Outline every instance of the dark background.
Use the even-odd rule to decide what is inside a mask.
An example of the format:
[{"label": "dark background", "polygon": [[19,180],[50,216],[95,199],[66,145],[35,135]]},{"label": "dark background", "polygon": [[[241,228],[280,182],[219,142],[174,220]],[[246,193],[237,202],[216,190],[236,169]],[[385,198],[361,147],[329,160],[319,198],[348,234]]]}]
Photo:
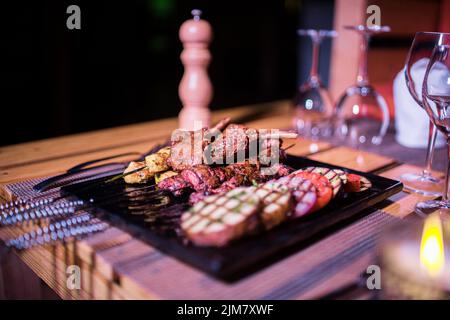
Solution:
[{"label": "dark background", "polygon": [[[311,62],[311,47],[309,39],[296,37],[297,27],[332,28],[333,0],[242,1],[228,0],[192,1],[188,0],[80,1],[17,1],[2,10],[2,65],[1,72],[3,93],[0,97],[2,124],[0,128],[0,145],[9,144],[178,115],[181,105],[178,96],[178,85],[183,73],[183,67],[179,59],[182,48],[178,35],[179,26],[190,17],[191,8],[201,8],[204,18],[210,22],[214,31],[214,39],[210,48],[213,58],[209,71],[214,87],[214,98],[210,108],[216,109],[292,97],[297,85],[306,78]],[[81,30],[68,30],[66,26],[67,6],[77,4],[81,9]],[[323,80],[327,84],[330,49],[330,43],[326,42],[321,53],[321,71]]]}]

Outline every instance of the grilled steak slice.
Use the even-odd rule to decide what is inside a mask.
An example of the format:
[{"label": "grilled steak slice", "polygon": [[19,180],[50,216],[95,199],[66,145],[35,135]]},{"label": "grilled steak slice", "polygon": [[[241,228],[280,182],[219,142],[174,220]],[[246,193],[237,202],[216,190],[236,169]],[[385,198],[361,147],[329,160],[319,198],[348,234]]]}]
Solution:
[{"label": "grilled steak slice", "polygon": [[279,183],[275,182],[268,182],[257,187],[255,193],[261,200],[263,204],[263,207],[260,213],[261,220],[264,226],[267,230],[272,228],[284,221],[287,217],[287,215],[291,208],[292,203],[291,199],[292,199],[291,193],[288,187]]},{"label": "grilled steak slice", "polygon": [[176,196],[178,196],[182,194],[190,188],[190,184],[180,175],[176,175],[165,179],[159,182],[158,184],[158,188],[162,190],[166,190],[170,191]]},{"label": "grilled steak slice", "polygon": [[180,172],[181,176],[188,182],[189,182],[192,188],[197,191],[204,191],[215,188],[219,186],[221,181],[212,168],[206,165],[197,165],[193,167]]},{"label": "grilled steak slice", "polygon": [[214,246],[218,247],[225,246],[231,241],[241,237],[245,234],[255,231],[259,223],[258,214],[261,203],[259,199],[254,193],[254,187],[248,188],[236,188],[222,195],[215,195],[205,198],[183,214],[181,218],[181,227],[187,238],[191,240],[194,244],[201,246]]},{"label": "grilled steak slice", "polygon": [[[279,163],[276,168],[277,172],[275,175],[262,175],[258,166],[245,161],[244,163],[231,164],[226,167],[212,167],[205,165],[198,165],[182,170],[176,179],[171,179],[163,183],[158,183],[158,188],[168,190],[173,192],[177,191],[177,195],[182,194],[181,188],[191,188],[199,192],[203,192],[207,194],[216,194],[223,193],[240,186],[251,185],[255,183],[264,182],[288,173],[289,168]],[[204,198],[199,193],[191,196],[189,203],[193,204]],[[176,185],[171,185],[172,182]],[[185,181],[180,181],[180,179]]]}]

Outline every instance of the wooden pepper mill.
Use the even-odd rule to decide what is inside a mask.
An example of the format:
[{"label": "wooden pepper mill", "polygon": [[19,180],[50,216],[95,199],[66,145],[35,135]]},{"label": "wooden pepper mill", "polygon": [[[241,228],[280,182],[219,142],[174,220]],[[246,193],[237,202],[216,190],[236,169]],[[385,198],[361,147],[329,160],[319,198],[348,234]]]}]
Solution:
[{"label": "wooden pepper mill", "polygon": [[191,12],[194,18],[184,22],[181,26],[179,32],[180,39],[183,43],[184,49],[181,54],[181,60],[184,66],[185,70],[179,86],[179,96],[182,103],[183,107],[179,115],[179,125],[181,129],[192,130],[210,126],[211,117],[209,108],[213,93],[212,85],[208,75],[207,70],[211,57],[208,46],[212,38],[212,28],[208,22],[200,19],[201,11],[196,9]]}]

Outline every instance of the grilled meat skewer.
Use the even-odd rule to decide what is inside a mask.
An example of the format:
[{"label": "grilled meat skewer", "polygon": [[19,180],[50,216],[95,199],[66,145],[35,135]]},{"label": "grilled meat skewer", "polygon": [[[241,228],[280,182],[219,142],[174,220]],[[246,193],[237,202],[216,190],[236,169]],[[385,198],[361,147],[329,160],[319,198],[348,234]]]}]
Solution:
[{"label": "grilled meat skewer", "polygon": [[[242,157],[236,162],[241,162],[249,158],[258,156],[259,154],[270,155],[269,148],[273,145],[275,140],[278,143],[277,150],[281,150],[281,138],[296,138],[298,134],[284,131],[273,132],[268,130],[259,130],[248,128],[242,125],[232,124],[228,125],[222,134],[219,129],[224,126],[223,125],[209,130],[205,128],[195,131],[176,130],[172,136],[171,154],[167,161],[174,170],[179,171],[200,164],[220,164],[234,162],[235,157]],[[257,147],[254,143],[258,143],[259,147],[256,154],[250,155],[250,146]]]}]

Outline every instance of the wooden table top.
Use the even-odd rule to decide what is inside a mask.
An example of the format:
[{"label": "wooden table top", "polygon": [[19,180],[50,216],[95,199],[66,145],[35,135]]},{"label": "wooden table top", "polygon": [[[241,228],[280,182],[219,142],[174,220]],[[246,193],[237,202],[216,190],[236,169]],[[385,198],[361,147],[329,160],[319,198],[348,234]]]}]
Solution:
[{"label": "wooden table top", "polygon": [[[147,298],[202,298],[206,299],[223,298],[257,298],[263,296],[265,281],[271,277],[280,283],[288,281],[299,258],[301,253],[296,253],[249,277],[234,283],[225,283],[214,279],[170,257],[164,255],[153,248],[118,229],[112,227],[105,232],[92,235],[82,240],[61,244],[36,248],[15,253],[61,297],[69,299]],[[177,126],[177,118],[172,118],[132,125],[9,146],[0,148],[0,191],[4,200],[9,199],[13,196],[6,185],[12,182],[58,174],[81,162],[127,152],[145,152],[155,144],[164,141]],[[297,139],[294,147],[288,150],[290,154],[307,156],[313,159],[362,171],[373,172],[395,179],[403,172],[421,169],[415,166],[404,164],[391,157],[363,151],[357,151],[347,147],[336,147],[329,143]],[[213,122],[230,115],[235,122],[242,122],[252,127],[285,129],[291,127],[292,117],[287,100],[217,111],[213,113]],[[313,298],[355,279],[368,262],[367,256],[355,261],[353,270],[346,269],[307,292],[293,298]],[[423,197],[402,192],[381,208],[373,209],[397,217],[404,217],[411,213],[415,203]],[[66,286],[66,267],[73,264],[81,266],[83,274],[81,290],[69,290]],[[0,239],[4,240],[18,233],[15,228],[0,228]],[[274,277],[272,273],[281,271],[281,275]],[[362,153],[365,161],[357,160]]]}]

